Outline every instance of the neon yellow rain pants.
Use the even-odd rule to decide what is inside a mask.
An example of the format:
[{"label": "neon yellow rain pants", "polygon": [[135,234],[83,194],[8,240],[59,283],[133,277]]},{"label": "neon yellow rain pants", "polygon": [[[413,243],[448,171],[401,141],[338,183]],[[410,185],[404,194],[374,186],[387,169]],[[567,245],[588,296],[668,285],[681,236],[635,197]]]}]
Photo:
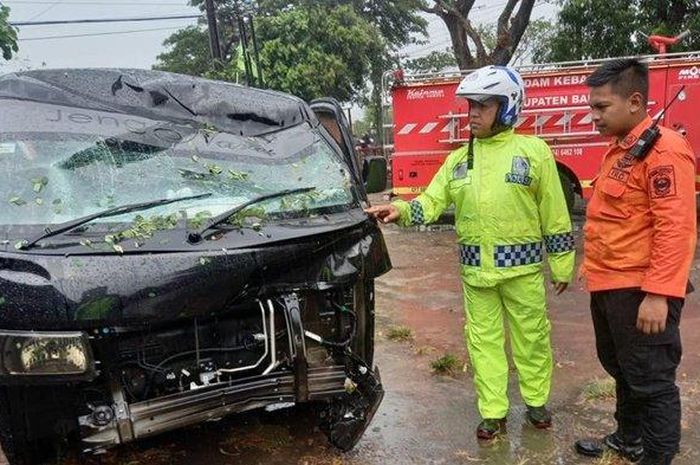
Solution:
[{"label": "neon yellow rain pants", "polygon": [[542,273],[532,273],[505,280],[495,287],[475,287],[464,284],[464,296],[467,319],[465,335],[478,396],[478,407],[482,418],[502,418],[507,415],[509,404],[507,393],[509,367],[505,350],[504,319],[508,322],[513,359],[517,369],[521,396],[526,404],[535,407],[546,404],[549,396],[552,372],[552,354],[550,342],[550,327],[545,304],[545,290]]}]

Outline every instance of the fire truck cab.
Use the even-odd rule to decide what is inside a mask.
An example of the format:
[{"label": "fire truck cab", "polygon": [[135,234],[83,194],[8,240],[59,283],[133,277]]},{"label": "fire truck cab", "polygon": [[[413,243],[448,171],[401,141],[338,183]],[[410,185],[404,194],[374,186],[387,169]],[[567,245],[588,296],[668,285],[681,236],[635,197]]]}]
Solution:
[{"label": "fire truck cab", "polygon": [[[459,82],[469,71],[447,73],[406,75],[402,73],[386,74],[385,85],[391,99],[393,122],[384,126],[392,129],[393,143],[386,145],[391,161],[393,194],[409,200],[425,189],[448,154],[469,139],[468,100],[455,97],[455,91]],[[548,142],[555,156],[567,201],[571,209],[575,193],[589,199],[592,191],[591,182],[598,171],[610,139],[599,135],[593,124],[588,101],[588,89],[585,83],[587,76],[606,59],[529,65],[518,67],[526,86],[525,108],[516,124],[516,130],[521,133],[539,136]],[[660,124],[676,130],[685,135],[696,152],[700,155],[700,118],[696,117],[700,103],[700,52],[644,56],[650,71],[649,114],[654,118],[658,117],[668,102],[685,86],[675,102],[662,116]],[[696,189],[700,189],[700,177],[696,175]]]}]

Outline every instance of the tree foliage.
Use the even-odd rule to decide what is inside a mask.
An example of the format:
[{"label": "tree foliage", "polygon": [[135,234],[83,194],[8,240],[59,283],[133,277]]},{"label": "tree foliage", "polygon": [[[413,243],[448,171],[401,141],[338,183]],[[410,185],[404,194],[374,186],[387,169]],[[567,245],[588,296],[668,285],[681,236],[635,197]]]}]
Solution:
[{"label": "tree foliage", "polygon": [[[256,2],[237,0],[221,0],[216,2],[216,14],[223,51],[223,63],[217,67],[210,57],[206,24],[179,31],[165,41],[166,51],[159,56],[154,68],[235,81],[241,74],[237,51],[239,36],[237,13],[253,13],[260,49],[260,59],[266,87],[289,91],[308,99],[322,95],[335,97],[346,102],[352,100],[370,107],[370,114],[374,115],[375,127],[379,127],[381,110],[381,86],[383,73],[395,65],[393,54],[403,46],[414,41],[415,37],[425,33],[427,22],[421,15],[422,0],[260,0]],[[204,11],[204,0],[191,0],[192,4]]]},{"label": "tree foliage", "polygon": [[411,34],[424,34],[427,23],[420,13],[423,2],[419,0],[299,0],[292,1],[287,0],[263,0],[259,3],[261,13],[271,15],[294,8],[306,8],[325,7],[332,9],[339,7],[350,7],[358,15],[377,28],[379,33],[385,40],[385,45],[390,48],[397,49],[411,41]]},{"label": "tree foliage", "polygon": [[427,73],[438,72],[444,69],[457,66],[457,62],[454,54],[452,50],[448,48],[444,50],[438,50],[421,57],[406,60],[403,64],[403,69],[413,74],[418,73]]},{"label": "tree foliage", "polygon": [[165,70],[173,72],[191,75],[202,75],[211,69],[212,61],[210,54],[207,30],[200,25],[188,27],[177,31],[166,39],[163,44],[168,50],[157,57],[157,62],[154,66],[155,69]]},{"label": "tree foliage", "polygon": [[[419,14],[420,0],[397,0],[388,2],[384,0],[262,0],[255,2],[236,0],[223,0],[216,3],[216,13],[225,69],[234,66],[237,59],[236,50],[239,40],[237,15],[250,13],[256,17],[256,30],[262,49],[266,40],[275,39],[285,40],[284,36],[274,37],[262,28],[276,21],[286,21],[288,26],[304,12],[325,15],[329,12],[352,10],[352,20],[359,24],[363,22],[373,29],[372,36],[383,39],[376,45],[383,47],[378,54],[374,47],[370,57],[373,68],[385,66],[388,60],[389,53],[411,41],[414,33],[425,33],[426,21]],[[206,24],[203,20],[199,27],[191,27],[171,35],[164,43],[166,51],[158,56],[155,68],[198,75],[207,75],[216,69],[210,56]],[[295,52],[292,57],[302,61],[302,54],[311,50],[308,46]],[[192,4],[204,11],[204,0],[191,0]],[[225,71],[215,74],[219,77],[233,77],[235,73]],[[314,27],[319,26],[326,18],[314,18]],[[321,64],[325,61],[316,56],[312,61]],[[319,40],[321,36],[304,38],[308,41]],[[358,36],[359,43],[366,40]],[[280,28],[274,31],[285,33]],[[278,76],[270,75],[275,81]]]},{"label": "tree foliage", "polygon": [[307,100],[329,95],[346,102],[360,95],[365,88],[365,78],[370,73],[373,56],[381,54],[383,50],[383,41],[377,30],[361,17],[348,5],[332,8],[315,6],[290,10],[274,16],[259,18],[261,44],[260,59],[268,87],[292,93]]},{"label": "tree foliage", "polygon": [[18,52],[17,33],[16,29],[9,24],[9,15],[10,11],[9,8],[0,4],[0,49],[3,59],[10,60],[13,54]]},{"label": "tree foliage", "polygon": [[655,53],[647,42],[647,36],[653,34],[675,36],[687,29],[692,33],[678,44],[672,47],[672,51],[697,50],[700,46],[700,1],[694,0],[562,0],[559,14],[551,29],[551,37],[539,45],[536,54],[548,61],[560,61]]}]

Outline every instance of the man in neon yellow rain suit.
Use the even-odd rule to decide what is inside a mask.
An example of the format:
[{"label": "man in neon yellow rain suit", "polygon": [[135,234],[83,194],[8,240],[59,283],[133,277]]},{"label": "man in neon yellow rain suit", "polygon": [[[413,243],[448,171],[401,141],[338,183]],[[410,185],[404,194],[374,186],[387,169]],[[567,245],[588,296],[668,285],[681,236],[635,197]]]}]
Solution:
[{"label": "man in neon yellow rain suit", "polygon": [[505,420],[509,406],[507,394],[508,364],[504,348],[504,315],[508,318],[513,356],[517,369],[521,395],[527,406],[527,420],[537,428],[549,428],[552,416],[546,408],[552,377],[552,357],[542,261],[546,253],[556,294],[563,292],[572,278],[574,265],[574,241],[568,212],[553,155],[544,141],[535,137],[516,135],[513,129],[524,100],[524,83],[516,71],[508,67],[489,66],[470,73],[459,85],[456,95],[468,98],[471,136],[468,144],[450,154],[423,194],[410,202],[398,201],[392,204],[369,208],[367,212],[385,223],[396,222],[404,226],[435,222],[447,207],[454,204],[467,322],[465,334],[478,396],[478,407],[483,420],[477,428],[478,439],[491,439],[505,431]]}]

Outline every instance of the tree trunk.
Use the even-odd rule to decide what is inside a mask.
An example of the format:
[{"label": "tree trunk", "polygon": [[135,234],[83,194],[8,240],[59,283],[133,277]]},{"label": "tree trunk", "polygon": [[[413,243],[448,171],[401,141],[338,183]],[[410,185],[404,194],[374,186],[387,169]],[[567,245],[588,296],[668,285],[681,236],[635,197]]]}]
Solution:
[{"label": "tree trunk", "polygon": [[[515,52],[529,23],[535,0],[510,0],[506,6],[498,21],[497,38],[497,44],[490,56],[491,63],[499,65],[507,65]],[[511,17],[513,11],[517,3],[520,3],[517,13]]]},{"label": "tree trunk", "polygon": [[453,16],[447,16],[442,18],[450,34],[454,53],[458,66],[461,70],[474,69],[477,65],[469,48],[467,34],[466,30],[462,22],[457,18]]},{"label": "tree trunk", "polygon": [[[468,16],[474,4],[474,0],[434,0],[435,5],[431,7],[424,6],[423,11],[438,15],[444,22],[450,34],[454,52],[459,68],[463,70],[493,64],[506,65],[512,57],[529,23],[535,0],[508,0],[498,20],[496,47],[490,53],[486,51],[478,31],[469,21]],[[473,42],[476,54],[472,54],[468,38]],[[514,16],[513,12],[518,5],[520,6]]]}]

